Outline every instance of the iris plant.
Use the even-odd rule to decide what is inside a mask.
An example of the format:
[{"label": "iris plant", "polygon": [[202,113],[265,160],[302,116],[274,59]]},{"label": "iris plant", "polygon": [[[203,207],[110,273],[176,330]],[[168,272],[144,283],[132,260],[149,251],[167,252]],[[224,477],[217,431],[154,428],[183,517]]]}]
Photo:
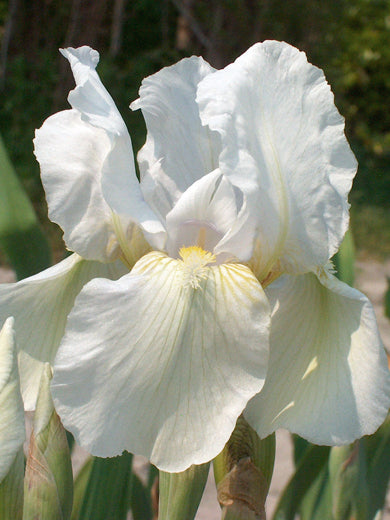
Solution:
[{"label": "iris plant", "polygon": [[338,249],[348,226],[348,195],[357,164],[344,135],[344,121],[334,106],[333,96],[321,70],[308,63],[305,54],[284,43],[269,41],[253,46],[228,67],[217,71],[199,57],[188,58],[145,79],[132,109],[141,109],[147,125],[147,141],[138,156],[141,180],[137,180],[130,137],[119,112],[95,71],[100,56],[89,47],[61,51],[70,62],[77,86],[68,97],[71,108],[49,117],[35,135],[35,153],[39,162],[51,219],[63,228],[66,245],[74,254],[46,271],[18,283],[0,286],[0,319],[14,315],[23,395],[26,408],[33,409],[44,361],[54,364],[52,391],[56,408],[64,423],[80,444],[97,456],[114,456],[125,450],[144,455],[162,470],[176,472],[212,459],[223,449],[241,413],[262,438],[282,426],[318,444],[341,444],[375,431],[385,418],[390,402],[390,383],[386,360],[371,304],[364,295],[341,282],[333,275],[330,260]]}]

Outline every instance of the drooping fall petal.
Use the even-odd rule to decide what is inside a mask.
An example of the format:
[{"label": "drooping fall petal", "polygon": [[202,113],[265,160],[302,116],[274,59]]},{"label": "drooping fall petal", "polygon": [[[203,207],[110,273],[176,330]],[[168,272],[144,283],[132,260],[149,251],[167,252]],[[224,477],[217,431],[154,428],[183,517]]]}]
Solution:
[{"label": "drooping fall petal", "polygon": [[390,380],[385,353],[380,339],[372,306],[363,294],[341,282],[330,274],[322,273],[319,278],[313,274],[297,276],[284,276],[268,287],[267,294],[273,307],[270,343],[270,364],[264,389],[248,405],[244,416],[263,438],[278,428],[285,428],[298,434],[316,444],[336,445],[349,443],[364,435],[373,433],[385,419],[390,405]]},{"label": "drooping fall petal", "polygon": [[95,280],[88,284],[80,294],[70,315],[66,333],[56,359],[52,391],[57,409],[66,427],[73,433],[80,444],[97,456],[113,456],[125,450],[145,455],[162,470],[177,472],[212,459],[226,443],[245,404],[262,387],[267,365],[269,314],[268,303],[261,287],[249,269],[239,264],[203,266],[172,259],[161,253],[149,253],[138,262],[131,273],[117,281]]},{"label": "drooping fall petal", "polygon": [[67,317],[74,303],[75,298],[85,283],[96,277],[106,277],[112,279],[117,279],[127,271],[120,262],[109,264],[84,260],[75,253],[58,264],[40,273],[14,284],[0,284],[0,324],[2,324],[8,315],[15,315],[15,331],[17,346],[19,353],[19,366],[23,399],[27,410],[34,409],[43,367],[46,361],[53,364],[57,349],[63,334]]}]

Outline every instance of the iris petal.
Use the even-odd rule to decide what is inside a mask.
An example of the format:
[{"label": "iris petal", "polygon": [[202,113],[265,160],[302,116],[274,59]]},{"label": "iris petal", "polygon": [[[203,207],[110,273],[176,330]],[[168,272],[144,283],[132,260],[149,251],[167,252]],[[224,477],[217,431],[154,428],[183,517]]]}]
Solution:
[{"label": "iris petal", "polygon": [[264,437],[281,426],[317,444],[343,444],[375,431],[385,419],[390,403],[390,380],[385,353],[380,339],[372,306],[364,295],[341,282],[331,275],[324,273],[318,278],[313,274],[297,276],[284,276],[269,286],[267,292],[273,309],[270,342],[270,364],[266,382],[262,391],[249,404],[245,414],[248,422]]},{"label": "iris petal", "polygon": [[252,216],[259,227],[259,279],[265,278],[276,261],[280,260],[284,270],[293,273],[303,273],[325,264],[336,251],[348,226],[348,208],[347,197],[356,168],[356,161],[344,136],[344,121],[335,107],[333,95],[321,70],[308,63],[304,53],[285,43],[269,41],[253,46],[231,65],[204,78],[199,85],[197,98],[200,108],[202,122],[221,134],[222,148],[219,165],[222,172],[245,193]]},{"label": "iris petal", "polygon": [[146,143],[138,155],[140,165],[142,190],[148,203],[163,217],[170,211],[182,193],[196,181],[217,168],[220,149],[220,142],[218,134],[203,126],[200,119],[198,107],[195,100],[198,83],[207,75],[215,70],[201,58],[193,57],[182,60],[173,66],[167,67],[143,80],[139,99],[132,103],[131,109],[142,109],[148,130]]},{"label": "iris petal", "polygon": [[58,264],[38,274],[14,284],[0,284],[0,325],[10,315],[15,316],[15,329],[17,346],[19,351],[19,364],[23,398],[27,410],[34,409],[41,376],[45,361],[53,364],[59,343],[64,332],[67,316],[73,305],[75,298],[85,283],[98,276],[116,279],[127,271],[121,263],[105,264],[98,262],[87,261],[74,254]]},{"label": "iris petal", "polygon": [[[138,262],[131,273],[116,281],[94,280],[82,290],[70,315],[66,333],[56,359],[52,391],[58,411],[66,427],[75,434],[77,440],[92,453],[99,456],[114,456],[125,450],[144,455],[161,469],[174,472],[183,470],[192,464],[200,464],[216,456],[228,439],[245,404],[262,386],[266,371],[268,354],[269,306],[263,290],[249,269],[239,264],[206,266],[213,256],[205,252],[204,263],[197,268],[194,261],[190,266],[159,253],[149,253]],[[198,276],[199,285],[188,283],[191,269],[193,276]]]}]

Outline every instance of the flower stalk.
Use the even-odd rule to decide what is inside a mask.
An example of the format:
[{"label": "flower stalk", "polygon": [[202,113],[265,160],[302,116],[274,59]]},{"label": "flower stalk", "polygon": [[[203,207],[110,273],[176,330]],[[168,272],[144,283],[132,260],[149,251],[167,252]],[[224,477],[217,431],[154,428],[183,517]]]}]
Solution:
[{"label": "flower stalk", "polygon": [[352,515],[357,520],[363,520],[368,517],[369,503],[369,488],[367,478],[367,468],[365,448],[364,444],[360,439],[351,445],[332,448],[329,459],[329,468],[330,480],[332,488],[332,512],[334,520],[342,520]]},{"label": "flower stalk", "polygon": [[159,520],[180,520],[184,518],[190,520],[194,518],[204,491],[209,471],[210,463],[206,463],[201,465],[193,465],[183,472],[175,473],[159,472]]}]

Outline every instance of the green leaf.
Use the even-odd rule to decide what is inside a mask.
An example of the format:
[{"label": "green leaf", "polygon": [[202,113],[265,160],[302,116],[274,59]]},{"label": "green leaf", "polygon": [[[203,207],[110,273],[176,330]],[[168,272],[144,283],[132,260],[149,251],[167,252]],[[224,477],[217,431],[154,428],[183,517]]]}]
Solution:
[{"label": "green leaf", "polygon": [[133,520],[151,520],[154,516],[152,507],[150,490],[144,486],[138,476],[134,472],[133,477],[132,491],[130,495],[130,507],[132,512]]},{"label": "green leaf", "polygon": [[74,483],[74,487],[73,506],[72,511],[71,520],[78,520],[81,508],[92,469],[93,462],[93,458],[89,457],[79,471],[75,479]]},{"label": "green leaf", "polygon": [[303,498],[313,482],[327,462],[330,448],[326,446],[319,446],[313,445],[308,448],[297,466],[296,471],[290,480],[283,493],[280,499],[273,517],[274,520],[294,520],[294,516],[298,511]]},{"label": "green leaf", "polygon": [[147,488],[150,490],[152,488],[156,481],[157,478],[158,480],[159,471],[154,465],[150,464],[149,465],[148,477]]},{"label": "green leaf", "polygon": [[311,444],[306,440],[296,434],[292,435],[292,436],[294,447],[294,460],[295,466],[297,466],[300,460],[304,455],[305,454],[307,449],[310,448]]},{"label": "green leaf", "polygon": [[388,416],[385,422],[375,434],[364,438],[367,447],[368,473],[368,481],[370,496],[369,520],[373,519],[378,511],[384,507],[385,498],[390,476],[390,416]]},{"label": "green leaf", "polygon": [[79,520],[125,520],[129,509],[130,499],[133,484],[132,461],[132,455],[125,451],[121,456],[110,458],[104,458],[94,457],[90,475],[86,489],[83,502],[80,509]]},{"label": "green leaf", "polygon": [[352,287],[354,283],[355,273],[354,267],[355,263],[355,249],[352,234],[350,230],[348,230],[337,254],[333,257],[333,261],[336,269],[338,278],[342,281],[346,283]]},{"label": "green leaf", "polygon": [[387,277],[387,288],[384,299],[384,312],[386,317],[390,319],[390,277]]},{"label": "green leaf", "polygon": [[2,140],[0,136],[0,247],[3,251],[14,268],[18,279],[32,275],[48,267],[51,263],[51,252],[47,241],[40,228],[33,208],[20,182],[10,161]]},{"label": "green leaf", "polygon": [[319,474],[315,479],[305,495],[299,508],[300,516],[300,520],[334,520],[332,514],[332,500],[331,487],[329,481],[329,473],[327,465],[325,465]]},{"label": "green leaf", "polygon": [[206,463],[201,465],[194,465],[182,472],[178,473],[168,473],[160,471],[159,478],[160,489],[159,492],[159,520],[193,520],[199,506],[201,500],[208,476],[210,463]]}]

